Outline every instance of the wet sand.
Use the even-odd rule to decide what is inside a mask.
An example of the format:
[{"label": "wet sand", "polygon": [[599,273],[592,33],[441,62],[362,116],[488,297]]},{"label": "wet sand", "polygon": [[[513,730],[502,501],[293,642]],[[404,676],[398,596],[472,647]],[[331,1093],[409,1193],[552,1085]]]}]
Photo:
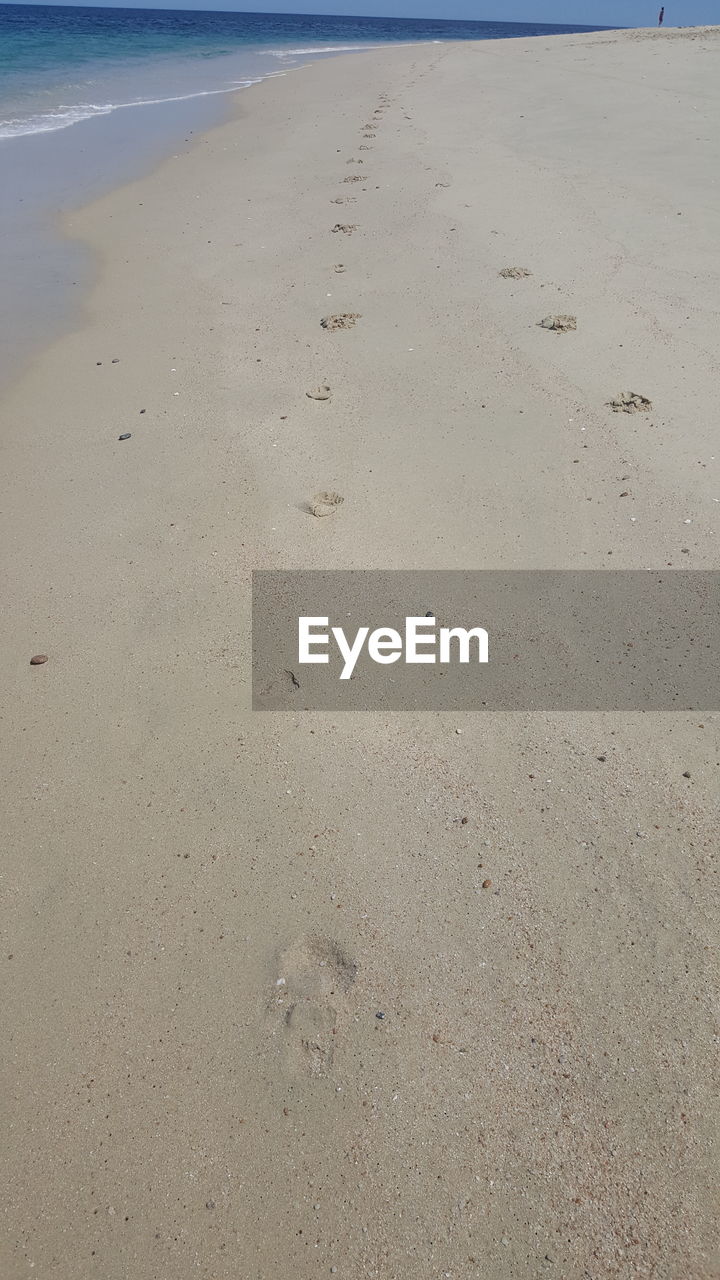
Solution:
[{"label": "wet sand", "polygon": [[[720,340],[717,310],[718,32],[717,28],[390,49],[330,61],[241,94],[236,117],[142,179],[72,216],[69,233],[96,251],[99,274],[80,328],[54,344],[2,398],[3,730],[5,1044],[3,1058],[5,1217],[3,1276],[161,1280],[344,1276],[431,1280],[441,1277],[716,1280],[717,1041],[712,1020],[717,932],[718,716],[699,715],[253,715],[249,710],[249,576],[252,568],[717,567],[720,489],[715,408]],[[607,403],[625,389],[649,398],[652,412],[613,413]],[[330,519],[314,519],[306,505],[323,489],[345,497]],[[577,329],[555,334],[538,324],[547,314],[575,315]],[[357,315],[351,329],[322,328],[323,316]],[[314,401],[305,392],[328,383],[333,398]]]}]

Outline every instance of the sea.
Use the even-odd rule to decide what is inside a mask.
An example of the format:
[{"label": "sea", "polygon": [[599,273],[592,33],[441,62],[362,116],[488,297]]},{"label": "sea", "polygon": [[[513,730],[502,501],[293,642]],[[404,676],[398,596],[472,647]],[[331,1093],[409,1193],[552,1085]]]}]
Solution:
[{"label": "sea", "polygon": [[92,265],[82,247],[62,237],[59,217],[109,188],[142,175],[192,133],[205,130],[229,117],[233,95],[261,80],[294,72],[311,61],[385,45],[538,36],[594,30],[590,27],[512,23],[155,9],[0,4],[0,273],[4,281],[0,325],[0,378],[17,371],[32,350],[56,333],[90,279]]}]

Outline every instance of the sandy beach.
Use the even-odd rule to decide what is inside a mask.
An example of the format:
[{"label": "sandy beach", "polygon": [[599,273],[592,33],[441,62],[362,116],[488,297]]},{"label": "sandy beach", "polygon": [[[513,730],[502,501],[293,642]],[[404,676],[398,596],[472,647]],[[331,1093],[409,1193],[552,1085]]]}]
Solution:
[{"label": "sandy beach", "polygon": [[[701,714],[253,714],[250,709],[250,571],[259,568],[717,568],[720,521],[718,230],[720,27],[389,48],[321,62],[239,93],[232,121],[189,143],[152,174],[71,215],[66,232],[95,252],[96,278],[80,327],[53,344],[2,394],[2,728],[4,1047],[2,1055],[4,1218],[0,1271],[7,1280],[286,1280],[353,1280],[718,1279],[717,869],[720,717]],[[323,489],[345,498],[330,519],[314,519],[307,505]],[[607,405],[625,389],[651,400],[647,412],[615,412]],[[567,334],[540,327],[548,313],[577,317]],[[328,315],[353,315],[351,328],[322,328]]]}]

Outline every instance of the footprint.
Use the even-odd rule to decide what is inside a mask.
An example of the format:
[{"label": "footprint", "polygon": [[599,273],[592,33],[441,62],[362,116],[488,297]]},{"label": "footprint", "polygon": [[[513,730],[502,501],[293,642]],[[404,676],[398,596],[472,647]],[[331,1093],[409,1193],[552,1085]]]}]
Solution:
[{"label": "footprint", "polygon": [[362,135],[365,138],[375,138],[376,134],[371,132],[367,132]]},{"label": "footprint", "polygon": [[338,205],[353,203],[356,203],[357,201],[355,197],[347,196],[342,196],[331,199],[331,203]]},{"label": "footprint", "polygon": [[341,263],[336,263],[338,264],[334,264],[333,270],[337,273],[345,273],[346,269],[345,265]]},{"label": "footprint", "polygon": [[343,314],[324,316],[320,322],[322,327],[329,332],[333,332],[339,330],[345,330],[354,327],[357,319],[361,318],[361,313],[343,313]]},{"label": "footprint", "polygon": [[281,1035],[288,1066],[293,1073],[319,1077],[328,1074],[332,1066],[338,1025],[347,1009],[347,996],[356,979],[357,965],[349,954],[331,938],[310,935],[299,939],[280,955],[274,996],[270,1007],[277,1020],[277,1032]]},{"label": "footprint", "polygon": [[332,515],[336,511],[337,507],[343,503],[344,499],[341,495],[333,491],[323,491],[316,494],[308,507],[309,513],[318,518],[326,517]]},{"label": "footprint", "polygon": [[649,412],[652,408],[652,403],[650,399],[638,393],[630,391],[629,392],[621,391],[616,398],[608,402],[608,406],[612,408],[614,412],[624,412],[628,413],[643,412]]},{"label": "footprint", "polygon": [[365,175],[359,175],[358,174],[345,176],[347,177],[341,181],[346,184],[349,183],[355,183],[361,181],[366,181],[370,179]]},{"label": "footprint", "polygon": [[506,278],[517,279],[529,277],[533,274],[529,269],[522,267],[515,267],[505,267],[498,272],[499,276]]},{"label": "footprint", "polygon": [[332,233],[338,233],[351,234],[358,229],[358,224],[341,224],[337,223],[332,229]]},{"label": "footprint", "polygon": [[306,391],[306,396],[315,400],[327,400],[331,398],[331,390],[329,385],[325,384],[322,384],[312,390]]},{"label": "footprint", "polygon": [[539,322],[539,326],[548,329],[558,332],[568,332],[577,328],[577,322],[575,316],[565,314],[563,315],[548,316]]}]

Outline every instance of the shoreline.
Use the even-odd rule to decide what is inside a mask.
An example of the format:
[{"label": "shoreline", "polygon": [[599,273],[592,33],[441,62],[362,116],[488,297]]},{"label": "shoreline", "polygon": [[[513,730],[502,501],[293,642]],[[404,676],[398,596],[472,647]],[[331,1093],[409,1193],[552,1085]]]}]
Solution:
[{"label": "shoreline", "polygon": [[[712,1280],[717,1272],[710,1145],[717,1118],[717,1069],[711,1027],[717,906],[710,880],[717,822],[718,715],[253,714],[249,709],[249,579],[252,568],[715,568],[720,510],[713,406],[718,344],[714,194],[717,30],[667,30],[660,37],[636,31],[388,49],[328,60],[239,94],[236,115],[154,170],[71,215],[68,229],[95,253],[99,271],[79,328],[54,341],[4,393],[2,540],[6,586],[2,769],[7,856],[8,1049],[3,1068],[9,1227],[0,1255],[8,1280],[51,1271],[61,1280],[324,1275],[432,1280],[443,1274],[509,1280],[548,1274]],[[652,412],[613,413],[607,403],[625,387],[650,399]],[[331,519],[313,519],[307,504],[322,489],[345,497]],[[538,323],[550,312],[576,315],[577,330],[553,334]],[[323,329],[322,317],[353,316],[349,329]],[[306,395],[328,383],[330,401]]]},{"label": "shoreline", "polygon": [[[387,33],[382,19],[360,22],[325,18],[313,38],[325,42],[302,48],[274,48],[240,43],[233,54],[212,58],[212,70],[198,76],[204,59],[186,59],[181,71],[171,63],[137,63],[138,74],[145,72],[145,88],[137,81],[137,102],[122,100],[133,92],[133,79],[112,72],[101,96],[101,105],[90,103],[58,106],[58,113],[81,112],[69,129],[37,129],[0,139],[4,183],[0,206],[0,269],[5,285],[5,322],[0,327],[0,379],[27,365],[28,359],[72,323],[74,292],[88,280],[87,263],[77,256],[72,260],[53,226],[57,209],[79,209],[111,190],[146,175],[192,136],[232,118],[232,104],[222,102],[244,89],[349,51],[371,52],[383,48],[409,48],[432,41],[428,34],[403,43]],[[290,17],[277,17],[271,25],[273,40],[300,39],[310,20],[298,24]],[[198,39],[228,28],[237,37],[232,15],[199,19]],[[54,118],[48,101],[37,99],[38,125]],[[437,29],[439,24],[420,20],[403,24],[418,33]],[[239,16],[248,32],[262,30],[264,20]],[[362,31],[375,24],[379,45],[363,43]],[[13,22],[10,16],[8,58],[13,67]],[[122,39],[122,22],[111,23],[112,40]],[[143,39],[141,9],[135,13],[136,37]],[[11,72],[8,128],[14,126]],[[361,41],[353,45],[327,44],[331,39]],[[493,39],[494,24],[480,24]],[[152,93],[146,78],[154,73],[156,80]],[[82,45],[83,22],[75,36]],[[192,85],[198,92],[185,94]]]}]

